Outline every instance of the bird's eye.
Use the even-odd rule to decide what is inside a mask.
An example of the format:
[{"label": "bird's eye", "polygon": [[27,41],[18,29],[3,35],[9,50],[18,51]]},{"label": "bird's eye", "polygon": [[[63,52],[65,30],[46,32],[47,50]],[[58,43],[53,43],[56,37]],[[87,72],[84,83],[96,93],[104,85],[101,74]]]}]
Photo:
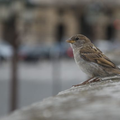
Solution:
[{"label": "bird's eye", "polygon": [[75,37],[75,40],[79,40],[78,36],[76,39]]}]

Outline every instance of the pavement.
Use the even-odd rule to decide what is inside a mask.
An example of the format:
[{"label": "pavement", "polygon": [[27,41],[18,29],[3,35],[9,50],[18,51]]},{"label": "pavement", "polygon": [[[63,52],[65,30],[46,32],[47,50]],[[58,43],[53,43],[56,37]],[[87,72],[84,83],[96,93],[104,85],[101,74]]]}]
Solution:
[{"label": "pavement", "polygon": [[[17,108],[20,108],[24,106],[27,106],[35,102],[40,101],[47,97],[55,95],[59,92],[66,89],[70,88],[72,85],[77,84],[87,79],[87,77],[78,67],[75,63],[74,60],[64,59],[65,60],[47,61],[49,60],[40,61],[36,63],[31,63],[19,62],[18,67],[18,95],[17,93],[18,100],[18,104]],[[0,117],[8,114],[10,109],[10,95],[11,67],[11,63],[9,62],[4,62],[0,64],[0,109]]]}]

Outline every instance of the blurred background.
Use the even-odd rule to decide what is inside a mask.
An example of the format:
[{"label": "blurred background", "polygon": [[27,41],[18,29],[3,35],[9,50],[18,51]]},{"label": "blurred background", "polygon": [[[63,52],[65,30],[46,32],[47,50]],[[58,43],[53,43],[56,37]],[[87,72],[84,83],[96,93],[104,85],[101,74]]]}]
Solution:
[{"label": "blurred background", "polygon": [[72,85],[77,84],[87,79],[87,77],[77,66],[74,61],[72,51],[68,43],[64,42],[74,34],[81,33],[85,35],[90,38],[92,42],[108,55],[115,63],[119,64],[120,48],[120,2],[119,0],[113,1],[115,0],[96,0],[45,0],[0,0],[0,117],[5,115],[14,110],[31,104],[38,101],[42,100],[47,97],[56,95],[59,91],[67,89],[71,87]]}]

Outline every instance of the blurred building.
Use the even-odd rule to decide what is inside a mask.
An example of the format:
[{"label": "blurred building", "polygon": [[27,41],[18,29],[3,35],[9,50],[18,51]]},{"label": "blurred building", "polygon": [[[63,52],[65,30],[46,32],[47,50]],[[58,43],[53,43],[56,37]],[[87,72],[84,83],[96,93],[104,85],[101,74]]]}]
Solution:
[{"label": "blurred building", "polygon": [[7,22],[12,14],[17,14],[17,21],[16,25],[19,32],[20,38],[22,43],[27,44],[36,44],[43,43],[50,44],[54,42],[59,42],[66,39],[74,34],[79,33],[86,35],[93,40],[99,39],[116,40],[120,39],[120,4],[119,0],[116,1],[112,0],[108,0],[102,1],[104,0],[98,0],[97,2],[93,0],[40,0],[0,0],[0,39],[3,39],[3,35],[5,35],[6,34],[4,28],[7,28]]}]

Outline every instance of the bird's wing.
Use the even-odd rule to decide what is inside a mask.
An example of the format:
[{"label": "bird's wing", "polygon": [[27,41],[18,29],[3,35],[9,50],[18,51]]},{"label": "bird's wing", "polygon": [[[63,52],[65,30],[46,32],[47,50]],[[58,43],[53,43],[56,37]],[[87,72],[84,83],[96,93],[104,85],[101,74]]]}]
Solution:
[{"label": "bird's wing", "polygon": [[92,44],[93,45],[88,45],[83,47],[82,49],[81,47],[80,53],[82,58],[87,61],[96,63],[100,65],[105,67],[109,67],[116,68],[115,64],[110,61],[109,58],[108,58],[97,48]]}]

